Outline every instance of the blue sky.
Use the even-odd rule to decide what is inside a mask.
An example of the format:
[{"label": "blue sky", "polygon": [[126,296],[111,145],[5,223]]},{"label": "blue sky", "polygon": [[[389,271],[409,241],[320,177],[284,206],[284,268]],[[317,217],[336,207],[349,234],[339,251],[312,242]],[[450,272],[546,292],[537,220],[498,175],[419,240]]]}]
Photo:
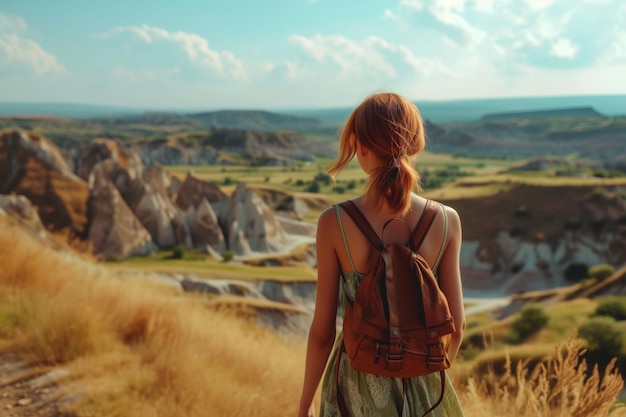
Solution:
[{"label": "blue sky", "polygon": [[308,108],[353,106],[375,91],[395,91],[415,100],[447,100],[472,98],[626,94],[626,2],[619,0],[268,0],[109,0],[101,2],[85,0],[0,0],[0,101],[86,103],[161,109],[277,108]]}]

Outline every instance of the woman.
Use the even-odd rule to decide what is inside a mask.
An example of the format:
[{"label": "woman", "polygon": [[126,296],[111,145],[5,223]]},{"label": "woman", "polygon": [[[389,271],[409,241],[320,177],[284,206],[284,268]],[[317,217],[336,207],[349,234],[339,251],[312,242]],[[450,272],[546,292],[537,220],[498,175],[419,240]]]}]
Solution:
[{"label": "woman", "polygon": [[[342,403],[346,403],[350,417],[361,416],[410,417],[421,416],[438,401],[441,391],[441,380],[438,372],[429,375],[402,379],[375,375],[353,371],[340,343],[335,344],[338,300],[341,308],[352,299],[355,289],[376,258],[375,250],[346,213],[334,206],[322,212],[318,222],[317,239],[318,280],[315,312],[309,335],[305,375],[299,410],[299,417],[311,417],[315,415],[313,401],[317,388],[326,367],[322,388],[321,417],[349,417],[340,413],[337,403],[337,389],[341,390]],[[400,217],[412,231],[425,207],[427,200],[413,192],[419,187],[419,175],[413,166],[413,160],[425,146],[424,126],[418,109],[407,99],[392,93],[384,93],[371,96],[355,109],[349,118],[341,136],[339,155],[327,168],[333,179],[356,155],[361,168],[369,176],[365,194],[353,200],[380,237],[384,225],[389,219]],[[439,212],[419,251],[437,273],[440,287],[448,299],[450,310],[456,325],[456,330],[452,335],[448,352],[451,362],[458,353],[465,324],[459,261],[462,234],[459,216],[454,209],[439,204]],[[449,378],[445,378],[446,385],[442,402],[428,415],[452,417],[464,415]],[[385,243],[406,242],[409,233],[401,228],[389,232],[387,227],[384,238]]]}]

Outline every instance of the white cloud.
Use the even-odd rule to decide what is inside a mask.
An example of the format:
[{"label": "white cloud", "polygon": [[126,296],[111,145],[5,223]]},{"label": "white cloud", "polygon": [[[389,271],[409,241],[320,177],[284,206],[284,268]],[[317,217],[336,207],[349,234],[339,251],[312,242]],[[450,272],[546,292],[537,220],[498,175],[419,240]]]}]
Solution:
[{"label": "white cloud", "polygon": [[287,80],[294,81],[302,79],[310,78],[315,75],[310,71],[302,67],[299,63],[291,61],[287,61],[284,63],[285,73],[285,77]]},{"label": "white cloud", "polygon": [[494,13],[495,11],[494,4],[494,0],[474,0],[473,5],[475,10],[476,10],[482,13]]},{"label": "white cloud", "polygon": [[309,38],[299,35],[293,35],[289,37],[289,42],[303,50],[308,55],[318,62],[330,61],[337,65],[341,70],[342,76],[355,75],[371,74],[382,75],[388,77],[394,77],[397,75],[396,71],[390,63],[381,54],[366,43],[359,43],[339,35],[325,36],[319,34]]},{"label": "white cloud", "polygon": [[409,48],[404,45],[391,43],[382,38],[371,36],[366,41],[367,45],[385,50],[400,56],[405,63],[416,73],[421,74],[425,76],[430,75],[436,72],[441,73],[450,73],[439,60],[421,58],[415,55]]},{"label": "white cloud", "polygon": [[470,24],[462,15],[457,12],[463,12],[464,1],[455,1],[449,0],[447,1],[437,2],[429,8],[430,13],[439,21],[445,25],[458,29],[464,34],[465,39],[469,41],[469,45],[476,45],[481,43],[486,37],[486,33]]},{"label": "white cloud", "polygon": [[389,9],[385,9],[384,12],[383,17],[388,20],[396,21],[400,19],[399,18],[393,11]]},{"label": "white cloud", "polygon": [[571,40],[566,38],[560,37],[552,44],[550,51],[550,55],[560,58],[570,59],[574,59],[579,49],[578,45],[574,44]]},{"label": "white cloud", "polygon": [[25,66],[33,70],[36,74],[40,75],[48,73],[60,73],[65,72],[65,68],[59,63],[55,56],[48,52],[37,42],[19,35],[15,32],[23,32],[27,30],[28,26],[23,18],[19,16],[0,13],[0,70],[15,66]]},{"label": "white cloud", "polygon": [[128,32],[134,34],[147,44],[154,44],[160,41],[172,42],[178,45],[185,53],[190,61],[195,65],[199,67],[208,69],[220,76],[227,77],[237,80],[248,80],[248,76],[244,68],[242,61],[229,51],[217,51],[210,48],[207,40],[201,36],[193,33],[181,32],[170,32],[164,29],[148,25],[132,26],[114,28],[111,32],[98,35],[100,37],[110,38],[115,35]]},{"label": "white cloud", "polygon": [[526,4],[532,9],[538,11],[546,9],[552,6],[555,2],[555,0],[526,0]]},{"label": "white cloud", "polygon": [[15,34],[10,33],[8,34],[0,34],[0,68],[7,67],[12,64],[21,64],[31,68],[39,75],[47,73],[59,73],[66,72],[64,68],[57,60],[55,56],[47,52],[36,42],[32,40],[19,37]]},{"label": "white cloud", "polygon": [[0,32],[14,32],[25,31],[28,27],[25,21],[19,16],[0,13]]},{"label": "white cloud", "polygon": [[399,5],[400,9],[405,9],[419,12],[423,10],[424,6],[423,2],[419,0],[401,0]]}]

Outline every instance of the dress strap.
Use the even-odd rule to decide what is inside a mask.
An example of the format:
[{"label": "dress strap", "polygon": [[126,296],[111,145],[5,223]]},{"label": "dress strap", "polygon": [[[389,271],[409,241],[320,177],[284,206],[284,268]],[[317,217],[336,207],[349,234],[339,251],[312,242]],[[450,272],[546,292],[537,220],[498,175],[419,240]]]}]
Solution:
[{"label": "dress strap", "polygon": [[442,243],[438,255],[434,264],[432,270],[436,272],[444,250],[445,244],[447,240],[448,228],[448,221],[447,212],[444,207],[443,204],[439,203],[439,207],[441,208],[443,212],[444,222],[444,233]]},{"label": "dress strap", "polygon": [[348,244],[343,227],[339,208],[339,205],[335,204],[334,206],[335,206],[338,222],[341,233],[348,257],[353,270],[354,271],[356,272],[356,269],[352,259]]}]

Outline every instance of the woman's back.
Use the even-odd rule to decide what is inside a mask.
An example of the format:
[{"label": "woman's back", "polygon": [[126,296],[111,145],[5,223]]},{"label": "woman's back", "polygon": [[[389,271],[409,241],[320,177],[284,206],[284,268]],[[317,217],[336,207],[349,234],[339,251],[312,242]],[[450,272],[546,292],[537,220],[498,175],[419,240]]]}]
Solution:
[{"label": "woman's back", "polygon": [[[393,220],[386,226],[383,235],[383,227],[387,221],[399,217],[388,210],[377,210],[361,197],[353,200],[363,213],[374,230],[385,244],[396,243],[405,243],[409,240],[410,236],[423,212],[426,204],[426,199],[413,194],[409,211],[398,220]],[[351,255],[355,270],[364,274],[371,269],[375,258],[376,250],[363,235],[356,225],[346,214],[342,212],[341,219],[346,241],[350,253],[340,249],[344,242],[333,242],[337,250],[338,257],[343,271],[352,271],[353,268],[349,258]],[[443,247],[451,235],[446,229],[447,218],[446,208],[441,206],[431,228],[418,251],[431,267],[434,267]]]}]

